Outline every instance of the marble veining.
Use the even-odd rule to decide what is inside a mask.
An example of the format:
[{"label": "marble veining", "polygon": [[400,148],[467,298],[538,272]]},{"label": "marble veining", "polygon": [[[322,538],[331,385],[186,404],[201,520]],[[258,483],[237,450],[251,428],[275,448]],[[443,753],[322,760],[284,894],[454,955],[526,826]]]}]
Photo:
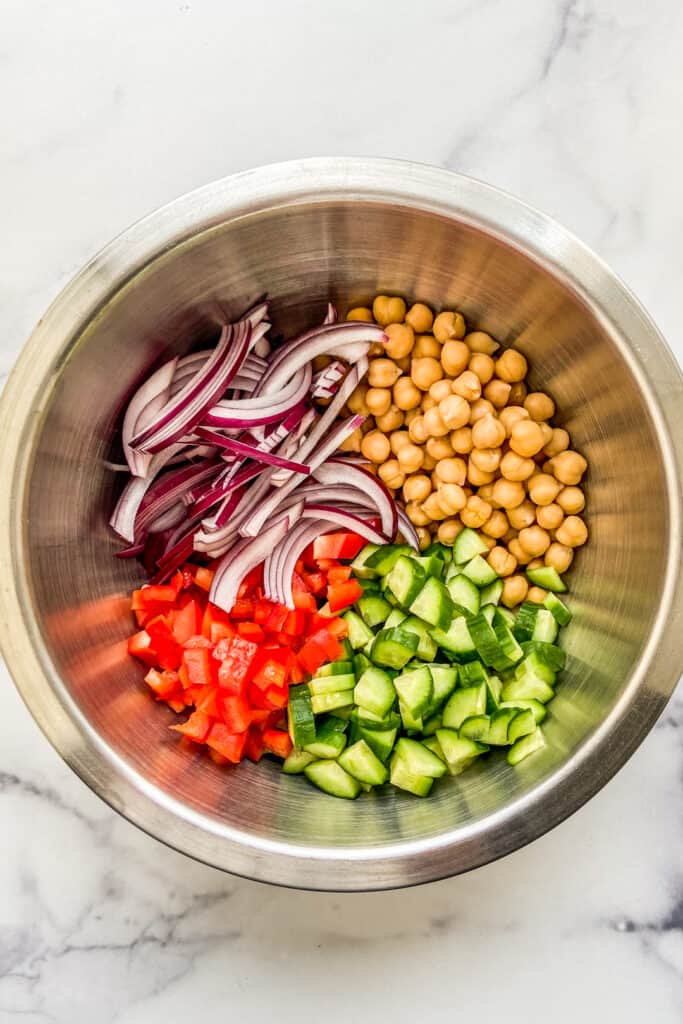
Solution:
[{"label": "marble veining", "polygon": [[[424,0],[420,5],[386,0],[285,0],[88,3],[5,0],[0,39],[0,225],[0,384],[34,323],[74,272],[119,230],[173,196],[234,170],[298,155],[360,153],[405,157],[448,166],[493,182],[553,214],[599,252],[630,283],[683,359],[683,314],[679,303],[683,209],[680,199],[683,7],[674,0]],[[409,1022],[422,1012],[459,1019],[535,1021],[677,1024],[683,1017],[683,697],[679,691],[642,747],[613,781],[573,818],[528,848],[468,876],[398,893],[347,896],[291,892],[237,879],[190,861],[139,832],[108,809],[63,765],[28,715],[3,668],[0,763],[0,1024],[154,1024],[202,1015],[256,1024],[277,1013],[287,1024],[322,1011],[330,1024],[359,1020]]]}]

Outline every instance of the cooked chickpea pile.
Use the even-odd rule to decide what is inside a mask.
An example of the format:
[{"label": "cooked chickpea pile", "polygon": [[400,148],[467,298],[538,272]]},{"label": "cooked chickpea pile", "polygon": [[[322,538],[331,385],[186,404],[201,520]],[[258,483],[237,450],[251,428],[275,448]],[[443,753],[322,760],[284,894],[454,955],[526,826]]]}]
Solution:
[{"label": "cooked chickpea pile", "polygon": [[561,574],[571,566],[575,548],[587,543],[587,527],[580,515],[586,502],[580,484],[587,467],[585,457],[571,449],[568,431],[551,425],[556,405],[546,393],[529,391],[525,380],[529,366],[523,354],[511,347],[499,353],[500,345],[485,331],[468,331],[462,314],[445,310],[435,317],[430,307],[417,302],[408,309],[402,298],[378,295],[370,308],[351,308],[346,319],[373,321],[384,327],[388,341],[371,347],[369,373],[348,401],[349,411],[367,416],[364,424],[341,447],[362,453],[394,496],[403,504],[424,549],[434,540],[450,545],[465,526],[477,530],[489,548],[488,562],[504,581],[502,603],[511,609],[525,600],[543,602],[547,591],[530,585],[519,567],[552,566]]}]

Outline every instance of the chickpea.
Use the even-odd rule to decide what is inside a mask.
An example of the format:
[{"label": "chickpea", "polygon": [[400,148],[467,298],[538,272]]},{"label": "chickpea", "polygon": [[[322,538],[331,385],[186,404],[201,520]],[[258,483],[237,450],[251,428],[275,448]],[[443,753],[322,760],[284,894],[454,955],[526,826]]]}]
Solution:
[{"label": "chickpea", "polygon": [[370,413],[375,416],[382,416],[389,410],[392,404],[392,394],[390,390],[382,388],[369,388],[366,394],[365,402]]},{"label": "chickpea", "polygon": [[426,334],[416,336],[415,343],[412,352],[413,358],[431,357],[440,360],[441,350],[441,345],[432,335]]},{"label": "chickpea", "polygon": [[480,487],[477,492],[482,499],[488,502],[493,505],[493,484],[489,483]]},{"label": "chickpea", "polygon": [[398,430],[400,431],[395,431],[390,435],[389,440],[392,453],[397,456],[400,450],[411,443],[408,431],[404,430]]},{"label": "chickpea", "polygon": [[436,465],[436,460],[429,454],[430,453],[426,451],[424,452],[422,468],[426,471],[430,472],[434,469]]},{"label": "chickpea", "polygon": [[516,558],[519,565],[527,565],[531,560],[531,555],[522,547],[517,538],[512,538],[507,541],[509,552]]},{"label": "chickpea", "polygon": [[557,502],[566,514],[571,515],[580,513],[585,508],[585,499],[582,489],[576,486],[571,486],[562,488],[557,497]]},{"label": "chickpea", "polygon": [[501,478],[495,481],[493,493],[494,504],[505,509],[513,509],[521,505],[525,498],[525,491],[523,485],[519,482],[511,481]]},{"label": "chickpea", "polygon": [[454,430],[450,433],[450,440],[455,452],[459,454],[469,454],[472,450],[473,446],[472,441],[472,430],[468,425]]},{"label": "chickpea", "polygon": [[460,513],[461,520],[466,526],[474,529],[478,529],[484,525],[490,517],[493,511],[491,505],[484,501],[476,495],[474,495],[467,499],[467,503]]},{"label": "chickpea", "polygon": [[374,388],[389,388],[393,386],[396,381],[401,375],[400,370],[392,360],[387,358],[380,358],[370,361],[367,379],[370,386]]},{"label": "chickpea", "polygon": [[452,395],[452,393],[450,381],[442,378],[432,384],[429,390],[429,397],[434,400],[437,404]]},{"label": "chickpea", "polygon": [[475,448],[470,454],[470,461],[478,469],[486,473],[495,473],[498,469],[501,461],[502,449],[498,448],[482,449]]},{"label": "chickpea", "polygon": [[399,358],[398,357],[394,359],[397,366],[404,374],[408,373],[410,369],[411,359],[410,355]]},{"label": "chickpea", "polygon": [[573,560],[574,552],[572,548],[564,545],[555,541],[550,545],[545,554],[544,559],[546,565],[555,568],[558,573],[563,573],[569,569]]},{"label": "chickpea", "polygon": [[553,503],[558,495],[562,487],[554,477],[543,473],[538,473],[529,480],[528,487],[529,497],[536,505],[543,506],[547,506]]},{"label": "chickpea", "polygon": [[520,530],[530,526],[535,522],[536,512],[534,505],[528,500],[524,500],[519,506],[507,510],[507,518],[512,528],[516,530]]},{"label": "chickpea", "polygon": [[404,415],[398,407],[392,404],[385,414],[376,417],[376,426],[385,433],[390,433],[398,430],[403,426],[405,418]]},{"label": "chickpea", "polygon": [[449,394],[449,396],[442,399],[439,403],[438,409],[441,420],[449,431],[456,430],[468,423],[471,411],[470,405],[467,400],[459,395]]},{"label": "chickpea", "polygon": [[421,402],[420,409],[422,413],[429,411],[429,409],[435,408],[439,404],[428,394],[424,394]]},{"label": "chickpea", "polygon": [[[440,505],[449,516],[465,510],[466,507],[472,499],[468,499],[462,487],[455,483],[441,483],[438,488],[437,492]],[[465,522],[463,516],[460,518]]]},{"label": "chickpea", "polygon": [[476,374],[482,385],[488,384],[492,379],[494,374],[495,368],[494,360],[488,355],[476,351],[471,357],[468,365],[468,369]]},{"label": "chickpea", "polygon": [[569,447],[570,439],[568,432],[562,428],[553,428],[552,432],[552,436],[546,444],[544,448],[544,453],[551,458],[565,450]]},{"label": "chickpea", "polygon": [[559,543],[567,546],[573,548],[581,546],[586,543],[588,536],[588,531],[585,523],[580,517],[573,515],[569,515],[563,522],[556,532],[556,539]]},{"label": "chickpea", "polygon": [[423,449],[409,442],[401,447],[397,454],[397,457],[402,470],[406,474],[414,473],[422,467],[424,462],[424,454]]},{"label": "chickpea", "polygon": [[526,598],[529,587],[527,580],[522,574],[514,574],[505,579],[501,596],[501,603],[506,607],[511,609],[522,603]]},{"label": "chickpea", "polygon": [[577,452],[569,450],[566,450],[553,457],[553,474],[560,482],[566,485],[577,485],[580,481],[587,468],[587,463],[584,457]]},{"label": "chickpea", "polygon": [[532,459],[525,458],[512,451],[507,451],[503,457],[500,464],[500,470],[503,477],[509,480],[516,481],[524,481],[529,479],[536,470],[536,465]]},{"label": "chickpea", "polygon": [[360,429],[363,435],[367,434],[374,429],[374,424],[372,416],[368,416],[360,426]]},{"label": "chickpea", "polygon": [[518,535],[517,531],[510,527],[508,529],[501,539],[505,545],[509,545],[513,541],[517,540]]},{"label": "chickpea", "polygon": [[435,406],[424,413],[424,417],[425,428],[429,436],[438,438],[446,436],[449,432],[449,428],[444,421],[441,414],[441,402],[439,406]]},{"label": "chickpea", "polygon": [[517,566],[517,562],[514,556],[505,548],[501,546],[496,546],[491,549],[487,558],[488,563],[500,577],[507,577],[513,574]]},{"label": "chickpea", "polygon": [[380,430],[372,430],[364,436],[361,445],[361,451],[364,456],[372,462],[376,464],[385,462],[389,457],[391,453],[391,448],[389,440]]},{"label": "chickpea", "polygon": [[467,469],[467,479],[470,484],[478,488],[482,486],[493,482],[496,475],[492,472],[487,472],[480,469],[470,460]]},{"label": "chickpea", "polygon": [[369,410],[366,404],[367,386],[362,382],[349,397],[346,403],[350,411],[355,414],[365,415],[369,415]]},{"label": "chickpea", "polygon": [[383,295],[378,295],[374,300],[372,308],[373,317],[376,323],[382,326],[393,324],[399,324],[404,320],[406,312],[406,305],[403,299],[399,297],[391,297]]},{"label": "chickpea", "polygon": [[524,381],[519,381],[512,384],[509,400],[509,404],[514,405],[522,406],[528,392],[528,387]]},{"label": "chickpea", "polygon": [[461,314],[449,311],[445,311],[437,315],[433,323],[433,332],[435,337],[439,342],[444,343],[454,339],[461,339],[465,336],[466,326],[464,318]]},{"label": "chickpea", "polygon": [[400,489],[404,484],[405,476],[399,465],[398,460],[394,458],[388,460],[378,467],[378,475],[388,488],[395,489]]},{"label": "chickpea", "polygon": [[418,414],[410,423],[408,429],[409,436],[411,441],[416,444],[424,444],[428,437],[429,436],[424,422],[424,416]]},{"label": "chickpea", "polygon": [[544,559],[537,557],[531,560],[528,564],[527,569],[531,570],[540,568],[544,566]]},{"label": "chickpea", "polygon": [[427,452],[438,462],[453,457],[455,454],[449,438],[447,435],[439,438],[433,437],[428,438],[426,444]]},{"label": "chickpea", "polygon": [[346,318],[347,321],[354,321],[373,322],[373,313],[369,308],[360,306],[361,307],[354,307],[347,313]]},{"label": "chickpea", "polygon": [[385,343],[385,352],[391,359],[400,359],[406,357],[411,353],[414,346],[414,332],[411,326],[406,324],[392,322],[384,329],[388,339]]},{"label": "chickpea", "polygon": [[405,321],[413,328],[416,333],[421,334],[430,331],[433,323],[434,317],[430,308],[424,304],[420,302],[413,304],[405,316]]},{"label": "chickpea", "polygon": [[499,419],[505,428],[507,437],[509,438],[514,427],[517,423],[523,420],[529,419],[529,415],[527,411],[521,407],[509,405],[499,411]]},{"label": "chickpea", "polygon": [[416,527],[416,534],[417,532],[419,550],[424,551],[432,542],[431,534],[429,528],[425,526]]},{"label": "chickpea", "polygon": [[[495,509],[491,514],[487,521],[483,524],[482,529],[484,534],[495,539],[499,539],[503,537],[508,529],[508,519],[503,511]],[[482,491],[480,488],[479,497],[481,497]]]},{"label": "chickpea", "polygon": [[499,378],[511,384],[523,381],[526,376],[528,369],[527,361],[521,352],[513,348],[507,348],[496,361],[496,373]]},{"label": "chickpea", "polygon": [[467,466],[463,459],[452,457],[446,457],[437,461],[434,472],[440,483],[453,483],[463,486],[466,480]]},{"label": "chickpea", "polygon": [[472,352],[484,354],[491,356],[501,346],[490,335],[482,331],[474,331],[469,333],[465,336],[465,340]]},{"label": "chickpea", "polygon": [[543,446],[543,433],[538,424],[528,419],[519,421],[513,426],[510,436],[510,448],[518,454],[524,457],[531,457],[539,452]]},{"label": "chickpea", "polygon": [[421,393],[410,378],[406,377],[400,377],[393,386],[393,400],[395,405],[401,410],[406,411],[415,408],[420,404],[421,398]]},{"label": "chickpea", "polygon": [[427,526],[431,521],[431,517],[423,510],[422,505],[415,502],[408,502],[405,507],[406,514],[414,526]]},{"label": "chickpea", "polygon": [[531,419],[537,422],[549,420],[555,413],[555,403],[548,395],[542,392],[530,392],[523,401],[524,408],[529,412]]},{"label": "chickpea", "polygon": [[537,557],[544,554],[550,545],[551,539],[547,531],[536,525],[525,528],[519,531],[518,540],[522,547],[533,557]]},{"label": "chickpea", "polygon": [[498,418],[489,413],[474,423],[471,434],[473,447],[480,449],[484,449],[499,448],[504,442],[506,435],[505,428]]},{"label": "chickpea", "polygon": [[437,537],[439,542],[448,545],[453,544],[454,540],[464,527],[462,523],[456,518],[449,518],[438,525]]},{"label": "chickpea", "polygon": [[421,410],[418,408],[406,411],[403,415],[404,417],[404,424],[408,430],[410,425],[414,419],[418,418],[421,414]]},{"label": "chickpea", "polygon": [[360,452],[363,435],[361,429],[357,428],[343,441],[339,447],[339,451],[352,452]]},{"label": "chickpea", "polygon": [[469,349],[464,342],[456,340],[449,340],[444,343],[441,352],[441,363],[444,370],[450,376],[455,377],[462,373],[468,365],[471,354]]},{"label": "chickpea", "polygon": [[411,502],[421,503],[426,500],[432,490],[432,485],[428,476],[422,473],[416,474],[406,477],[403,487],[403,497],[406,503]]},{"label": "chickpea", "polygon": [[456,509],[449,511],[445,509],[440,499],[441,497],[439,492],[432,492],[422,504],[422,508],[432,521],[440,521],[447,518],[454,513]]},{"label": "chickpea", "polygon": [[495,415],[495,410],[492,404],[484,398],[480,398],[471,403],[470,424],[473,425],[481,419],[490,415]]},{"label": "chickpea", "polygon": [[413,358],[411,364],[411,378],[416,386],[423,391],[429,391],[431,385],[437,381],[441,380],[443,373],[441,365],[439,361],[431,357],[418,358],[420,359]]},{"label": "chickpea", "polygon": [[507,403],[512,385],[494,378],[484,387],[483,392],[485,398],[497,409],[502,409]]},{"label": "chickpea", "polygon": [[548,595],[548,591],[542,588],[535,586],[533,586],[528,589],[526,600],[536,604],[543,604]]},{"label": "chickpea", "polygon": [[469,402],[473,402],[481,396],[481,384],[478,377],[470,371],[466,370],[453,380],[452,385],[453,393],[462,397]]},{"label": "chickpea", "polygon": [[564,513],[561,507],[557,503],[553,502],[537,509],[536,518],[538,525],[544,529],[550,531],[558,529],[564,519]]}]

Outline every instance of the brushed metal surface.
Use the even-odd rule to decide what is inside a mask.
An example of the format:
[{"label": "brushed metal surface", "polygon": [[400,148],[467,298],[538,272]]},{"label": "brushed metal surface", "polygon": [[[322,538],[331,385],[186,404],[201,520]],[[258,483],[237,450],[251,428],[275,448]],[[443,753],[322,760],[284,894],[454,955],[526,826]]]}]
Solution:
[{"label": "brushed metal surface", "polygon": [[[127,818],[177,849],[224,869],[266,881],[320,889],[378,889],[426,881],[472,868],[524,845],[572,813],[613,775],[651,728],[674,686],[682,667],[681,508],[683,384],[679,368],[651,321],[632,295],[590,251],[550,219],[486,185],[435,168],[382,160],[318,159],[275,165],[227,178],[180,199],[135,225],[88,264],[58,298],[33,333],[4,392],[0,410],[0,558],[2,647],[22,697],[53,745],[89,785]],[[570,661],[545,731],[548,748],[513,770],[499,756],[437,787],[428,801],[391,791],[349,803],[330,799],[265,763],[226,771],[182,748],[166,728],[176,716],[150,699],[124,647],[130,624],[127,594],[141,578],[137,565],[116,559],[107,520],[120,480],[104,467],[127,398],[152,363],[215,334],[219,316],[236,314],[266,292],[272,300],[275,328],[288,334],[321,318],[329,296],[343,309],[385,290],[463,311],[472,322],[527,353],[535,383],[550,388],[575,443],[589,458],[589,546],[580,552],[572,578],[573,622],[564,635]]]}]

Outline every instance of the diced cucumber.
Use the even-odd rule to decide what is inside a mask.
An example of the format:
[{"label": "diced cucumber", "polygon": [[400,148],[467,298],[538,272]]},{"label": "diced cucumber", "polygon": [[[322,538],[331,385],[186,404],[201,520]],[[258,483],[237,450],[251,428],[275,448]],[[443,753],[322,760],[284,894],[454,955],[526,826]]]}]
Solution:
[{"label": "diced cucumber", "polygon": [[515,637],[520,643],[531,639],[538,613],[540,609],[539,605],[531,602],[525,601],[520,607],[517,613],[513,629],[513,633]]},{"label": "diced cucumber", "polygon": [[460,565],[471,561],[474,557],[488,552],[488,547],[477,532],[470,528],[465,528],[459,533],[455,539],[453,547],[453,559],[455,563]]},{"label": "diced cucumber", "polygon": [[532,650],[515,669],[515,678],[520,679],[528,677],[534,677],[539,678],[545,682],[550,686],[554,686],[556,677],[555,672],[548,667],[540,656],[537,651]]},{"label": "diced cucumber", "polygon": [[380,549],[379,545],[369,543],[358,554],[351,564],[351,567],[355,576],[362,579],[370,579],[376,577],[378,574],[376,570],[366,565],[367,560]]},{"label": "diced cucumber", "polygon": [[535,731],[517,740],[509,750],[507,756],[508,764],[515,765],[531,754],[542,748],[545,744],[544,736],[541,729],[537,727]]},{"label": "diced cucumber", "polygon": [[338,759],[339,764],[347,773],[362,783],[372,785],[381,785],[386,782],[389,774],[387,769],[364,739],[360,739],[351,746],[346,748]]},{"label": "diced cucumber", "polygon": [[496,610],[496,606],[488,604],[484,606],[480,609],[480,613],[487,622],[492,626]]},{"label": "diced cucumber", "polygon": [[549,593],[544,600],[544,605],[554,616],[559,626],[564,626],[568,625],[572,618],[572,613],[564,602],[554,593]]},{"label": "diced cucumber", "polygon": [[391,629],[382,629],[376,636],[372,645],[371,657],[373,662],[380,666],[401,670],[416,652],[418,645],[418,638],[415,633],[409,632],[399,627]]},{"label": "diced cucumber", "polygon": [[520,679],[515,679],[504,685],[502,693],[503,703],[517,703],[521,700],[536,700],[546,704],[554,697],[554,691],[545,681],[531,674]]},{"label": "diced cucumber", "polygon": [[507,745],[511,742],[508,738],[508,730],[511,722],[522,713],[516,707],[507,707],[496,710],[491,717],[487,740],[490,745],[501,746]]},{"label": "diced cucumber", "polygon": [[459,566],[452,561],[448,563],[446,568],[445,581],[448,582],[452,579],[462,574],[462,566]]},{"label": "diced cucumber", "polygon": [[459,774],[472,764],[477,757],[488,750],[487,745],[462,737],[453,729],[438,729],[436,735],[447,763],[449,773],[454,776]]},{"label": "diced cucumber", "polygon": [[478,741],[487,742],[490,724],[490,718],[486,714],[469,717],[463,722],[459,730],[459,735],[465,738]]},{"label": "diced cucumber", "polygon": [[470,634],[479,656],[484,663],[498,671],[502,671],[510,667],[512,663],[505,653],[492,627],[483,614],[479,614],[470,618],[467,623]]},{"label": "diced cucumber", "polygon": [[386,716],[379,716],[366,709],[360,708],[354,708],[351,714],[352,720],[356,722],[361,729],[384,730],[401,727],[401,717],[396,711],[390,711]]},{"label": "diced cucumber", "polygon": [[489,605],[498,606],[503,592],[504,582],[500,579],[496,579],[491,583],[481,589],[480,596],[480,603],[482,608]]},{"label": "diced cucumber", "polygon": [[304,769],[304,773],[311,783],[329,795],[349,799],[355,799],[361,791],[361,784],[350,775],[335,761],[318,760],[311,763]]},{"label": "diced cucumber", "polygon": [[450,578],[446,584],[450,596],[456,608],[471,614],[475,614],[479,611],[480,605],[480,594],[478,589],[472,581],[463,574],[459,574]]},{"label": "diced cucumber", "polygon": [[495,613],[505,622],[510,630],[513,631],[515,623],[515,616],[512,611],[504,607],[498,606]]},{"label": "diced cucumber", "polygon": [[527,709],[516,715],[510,724],[508,731],[508,742],[514,743],[521,738],[534,732],[537,724],[532,710]]},{"label": "diced cucumber", "polygon": [[523,699],[513,702],[501,702],[500,708],[513,708],[520,711],[529,710],[532,712],[536,725],[540,724],[547,716],[547,710],[544,704],[537,700],[533,699]]},{"label": "diced cucumber", "polygon": [[464,576],[468,578],[479,588],[487,587],[498,579],[497,573],[488,563],[482,555],[477,555],[464,566],[462,571]]},{"label": "diced cucumber", "polygon": [[531,583],[548,591],[561,593],[566,592],[567,588],[557,571],[553,566],[544,566],[534,569],[527,569],[527,576]]},{"label": "diced cucumber", "polygon": [[450,729],[458,729],[467,718],[484,714],[486,709],[487,687],[484,682],[479,685],[457,690],[451,695],[444,708],[443,715],[443,727]]},{"label": "diced cucumber", "polygon": [[403,737],[397,741],[395,749],[396,756],[404,761],[409,770],[416,775],[437,778],[442,777],[446,771],[446,766],[433,752],[429,750],[420,742],[416,740]]},{"label": "diced cucumber", "polygon": [[432,629],[432,637],[440,648],[464,659],[475,654],[476,649],[469,632],[465,616],[457,616],[452,622],[446,632],[437,628]]},{"label": "diced cucumber", "polygon": [[451,562],[452,553],[449,547],[439,542],[432,542],[422,553],[423,557],[424,557],[434,554],[441,558],[445,566]]},{"label": "diced cucumber", "polygon": [[304,683],[290,687],[289,692],[289,698],[287,711],[289,735],[295,748],[301,748],[316,738],[316,727],[311,702],[311,697],[308,686]]},{"label": "diced cucumber", "polygon": [[338,718],[348,723],[351,715],[352,710],[353,710],[351,706],[346,706],[346,707],[335,709],[333,713]]},{"label": "diced cucumber", "polygon": [[299,774],[303,772],[305,768],[315,760],[314,755],[295,746],[282,765],[283,772],[287,774]]},{"label": "diced cucumber", "polygon": [[403,729],[410,734],[419,733],[423,733],[424,729],[423,719],[419,716],[414,716],[409,709],[399,700],[399,708]]},{"label": "diced cucumber", "polygon": [[328,693],[312,696],[311,701],[312,709],[314,714],[319,714],[350,706],[353,704],[353,690],[349,689],[341,692]]},{"label": "diced cucumber", "polygon": [[488,683],[488,674],[480,660],[476,659],[458,667],[458,680],[461,688],[465,688]]},{"label": "diced cucumber", "polygon": [[434,780],[431,776],[417,775],[411,771],[403,758],[394,753],[390,762],[390,781],[393,786],[421,797],[427,796],[431,790]]},{"label": "diced cucumber", "polygon": [[381,624],[385,621],[392,611],[391,605],[382,596],[370,594],[367,594],[356,602],[356,606],[363,620],[368,627],[373,628]]},{"label": "diced cucumber", "polygon": [[431,704],[432,708],[439,708],[451,694],[457,686],[458,680],[458,670],[455,666],[436,664],[429,664],[427,667],[431,673],[433,688],[433,695]]},{"label": "diced cucumber", "polygon": [[525,656],[535,651],[542,663],[553,672],[559,672],[564,669],[566,662],[566,655],[564,650],[557,645],[533,640],[525,642],[521,646]]},{"label": "diced cucumber", "polygon": [[430,736],[436,733],[437,729],[441,728],[443,723],[442,715],[439,713],[429,715],[431,716],[423,721],[422,730],[423,736]]},{"label": "diced cucumber", "polygon": [[354,669],[352,661],[340,660],[335,662],[324,665],[319,668],[316,673],[316,678],[325,676],[344,675],[352,673]]},{"label": "diced cucumber", "polygon": [[347,610],[342,617],[348,625],[348,639],[353,649],[356,650],[364,648],[373,638],[373,632],[365,623],[355,611]]},{"label": "diced cucumber", "polygon": [[340,641],[343,653],[342,656],[344,660],[352,660],[354,656],[354,651],[347,637]]},{"label": "diced cucumber", "polygon": [[503,684],[499,677],[495,675],[488,675],[486,680],[487,690],[486,712],[490,714],[496,711],[500,704]]},{"label": "diced cucumber", "polygon": [[360,727],[359,732],[359,739],[363,739],[381,761],[386,762],[388,759],[394,747],[397,735],[397,729],[377,730]]},{"label": "diced cucumber", "polygon": [[541,607],[538,612],[532,633],[531,640],[552,644],[556,639],[558,634],[559,628],[558,624],[552,612],[545,608]]},{"label": "diced cucumber", "polygon": [[495,612],[492,625],[496,637],[505,656],[510,664],[513,665],[520,661],[523,656],[523,652],[519,644],[512,633],[504,616],[503,617],[498,609]]},{"label": "diced cucumber", "polygon": [[384,628],[393,628],[399,625],[407,618],[407,614],[399,608],[393,608],[387,618],[384,624]]},{"label": "diced cucumber", "polygon": [[405,608],[409,607],[424,585],[427,577],[421,565],[414,558],[401,554],[385,578],[384,582],[385,590],[392,594],[401,606]]},{"label": "diced cucumber", "polygon": [[419,556],[413,556],[415,561],[421,565],[427,576],[435,576],[438,580],[442,578],[444,572],[445,566],[444,560],[435,553]]},{"label": "diced cucumber", "polygon": [[436,735],[431,735],[421,741],[425,747],[446,763],[446,759],[444,755]]},{"label": "diced cucumber", "polygon": [[451,622],[454,610],[453,602],[448,591],[443,583],[433,576],[429,576],[426,580],[419,592],[410,605],[411,612],[431,625],[443,629],[447,629]]},{"label": "diced cucumber", "polygon": [[353,694],[354,702],[362,708],[370,711],[379,717],[384,717],[391,709],[396,699],[396,690],[388,673],[375,666],[371,666],[363,672],[356,685]]},{"label": "diced cucumber", "polygon": [[386,576],[390,571],[401,556],[405,555],[409,556],[414,553],[412,548],[408,545],[388,544],[380,547],[369,556],[365,563],[367,568],[375,570],[380,576]]},{"label": "diced cucumber", "polygon": [[322,720],[318,724],[315,738],[304,746],[304,750],[312,754],[317,758],[330,759],[338,757],[347,743],[345,732],[348,723],[333,715],[330,716]]},{"label": "diced cucumber", "polygon": [[353,670],[356,677],[358,679],[366,669],[373,664],[364,652],[360,651],[353,656]]},{"label": "diced cucumber", "polygon": [[370,579],[366,579],[358,577],[354,577],[362,588],[365,594],[379,594],[381,589],[380,587],[379,578]]},{"label": "diced cucumber", "polygon": [[416,651],[416,655],[420,660],[430,661],[436,656],[438,647],[431,635],[431,627],[415,615],[409,615],[401,624],[401,628],[409,632],[413,632],[418,638],[418,646]]},{"label": "diced cucumber", "polygon": [[407,708],[413,718],[419,718],[430,705],[434,693],[431,673],[428,667],[424,666],[410,671],[405,671],[394,679],[393,683],[401,704]]},{"label": "diced cucumber", "polygon": [[309,691],[311,696],[317,696],[327,693],[335,693],[353,689],[356,684],[356,678],[354,673],[350,672],[349,674],[343,675],[316,677],[312,678],[307,685]]}]

